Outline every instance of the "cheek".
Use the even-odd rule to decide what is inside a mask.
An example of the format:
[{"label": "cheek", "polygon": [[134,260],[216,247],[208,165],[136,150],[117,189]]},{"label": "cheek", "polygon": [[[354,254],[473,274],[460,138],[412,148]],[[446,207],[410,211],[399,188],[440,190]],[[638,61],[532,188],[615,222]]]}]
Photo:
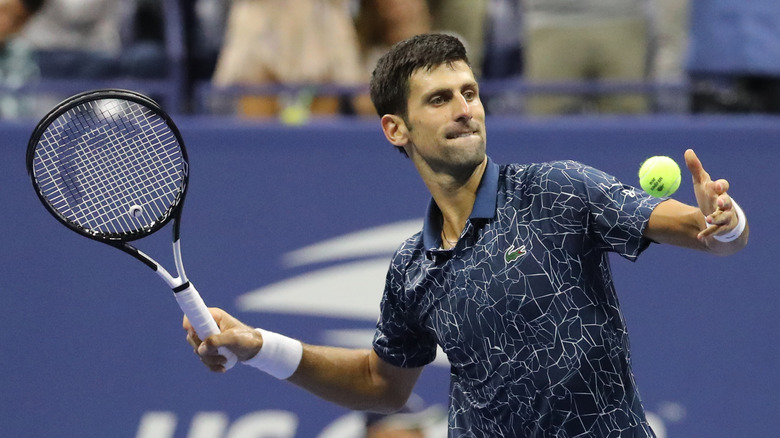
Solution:
[{"label": "cheek", "polygon": [[411,135],[419,137],[426,137],[426,138],[434,136],[437,132],[444,124],[436,118],[432,117],[427,117],[423,118],[419,118],[411,119],[408,127]]},{"label": "cheek", "polygon": [[480,120],[484,120],[485,116],[485,112],[484,107],[481,101],[477,100],[471,104],[472,112],[473,117],[478,118],[482,119]]}]

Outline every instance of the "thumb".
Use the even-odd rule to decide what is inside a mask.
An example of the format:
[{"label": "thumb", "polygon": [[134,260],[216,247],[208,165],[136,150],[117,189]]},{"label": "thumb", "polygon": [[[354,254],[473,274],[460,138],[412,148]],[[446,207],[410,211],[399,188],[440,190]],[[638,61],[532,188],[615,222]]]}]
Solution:
[{"label": "thumb", "polygon": [[223,332],[238,325],[239,324],[238,320],[233,317],[221,308],[211,307],[209,311],[212,317],[216,323],[221,332]]},{"label": "thumb", "polygon": [[692,149],[687,149],[684,155],[686,165],[688,169],[692,176],[693,181],[694,185],[708,182],[710,178],[709,174],[705,171],[701,162],[695,153]]}]

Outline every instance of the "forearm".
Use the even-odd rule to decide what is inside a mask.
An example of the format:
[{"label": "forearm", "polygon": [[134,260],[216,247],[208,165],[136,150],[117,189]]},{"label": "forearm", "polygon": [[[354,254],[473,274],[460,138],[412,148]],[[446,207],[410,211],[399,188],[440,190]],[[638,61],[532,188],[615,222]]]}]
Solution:
[{"label": "forearm", "polygon": [[716,240],[712,234],[701,239],[701,234],[707,227],[705,217],[699,208],[687,205],[671,199],[658,205],[653,211],[644,236],[656,242],[709,252],[718,255],[728,255],[738,252],[746,245],[749,234],[746,216],[738,219],[745,222],[745,229],[738,238],[729,242],[723,242]]},{"label": "forearm", "polygon": [[646,237],[656,242],[705,251],[708,251],[707,245],[697,237],[701,230],[705,229],[706,225],[704,217],[699,209],[671,199],[660,204],[653,210],[645,232]]},{"label": "forearm", "polygon": [[275,333],[250,327],[220,309],[212,308],[211,313],[220,328],[221,332],[201,341],[185,316],[183,326],[188,333],[187,340],[193,346],[205,365],[215,372],[224,372],[225,359],[219,352],[220,347],[229,348],[242,363],[259,369],[277,378],[287,380],[324,399],[355,410],[368,410],[380,412],[390,412],[400,409],[408,399],[423,368],[404,368],[391,365],[382,360],[373,350],[354,350],[342,348],[306,345],[294,339]]},{"label": "forearm", "polygon": [[[351,409],[384,412],[397,411],[408,399],[419,372],[414,370],[391,370],[387,367],[396,368],[383,363],[372,350],[354,350],[342,348],[305,345],[300,365],[293,375],[287,380],[319,397]],[[410,378],[391,379],[393,372]]]}]

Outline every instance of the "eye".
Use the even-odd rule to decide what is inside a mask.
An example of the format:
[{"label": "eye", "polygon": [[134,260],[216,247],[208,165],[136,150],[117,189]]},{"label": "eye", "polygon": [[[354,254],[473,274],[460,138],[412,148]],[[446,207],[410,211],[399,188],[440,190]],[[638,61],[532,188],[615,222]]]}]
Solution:
[{"label": "eye", "polygon": [[463,92],[463,95],[466,100],[469,101],[475,100],[478,96],[477,92],[473,90],[467,90]]},{"label": "eye", "polygon": [[441,105],[445,103],[445,99],[440,95],[435,95],[434,97],[433,95],[429,101],[430,104],[435,105]]}]

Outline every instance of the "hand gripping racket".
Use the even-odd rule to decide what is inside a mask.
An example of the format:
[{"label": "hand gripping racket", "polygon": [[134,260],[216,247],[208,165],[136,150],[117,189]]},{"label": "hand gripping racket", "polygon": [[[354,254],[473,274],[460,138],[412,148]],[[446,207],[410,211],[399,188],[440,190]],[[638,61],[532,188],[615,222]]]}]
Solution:
[{"label": "hand gripping racket", "polygon": [[[180,242],[180,219],[188,182],[188,158],[180,133],[170,117],[150,98],[131,91],[107,89],[81,93],[64,100],[39,122],[29,141],[26,160],[28,171],[37,194],[49,212],[67,227],[86,237],[106,243],[131,255],[152,269],[172,288],[177,302],[202,340],[220,331],[198,292],[188,280],[183,267]],[[178,277],[174,277],[156,261],[133,246],[129,242],[146,237],[163,227],[173,219],[173,255]],[[226,348],[219,351],[227,358],[226,370],[236,363],[236,356]]]}]

